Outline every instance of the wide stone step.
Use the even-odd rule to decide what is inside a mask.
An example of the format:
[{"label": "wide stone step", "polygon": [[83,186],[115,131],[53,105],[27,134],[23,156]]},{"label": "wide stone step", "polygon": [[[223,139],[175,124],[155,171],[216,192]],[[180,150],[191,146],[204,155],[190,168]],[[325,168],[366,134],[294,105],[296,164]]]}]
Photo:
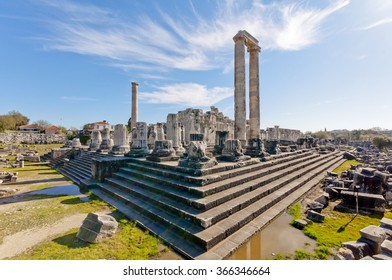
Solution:
[{"label": "wide stone step", "polygon": [[280,163],[287,162],[293,159],[306,157],[313,153],[309,152],[307,153],[295,153],[274,161],[260,163],[258,160],[254,159],[248,161],[237,163],[221,163],[216,167],[209,169],[209,174],[201,176],[192,176],[177,169],[182,167],[175,166],[177,163],[166,164],[151,162],[145,160],[135,159],[130,163],[128,163],[128,169],[123,169],[127,171],[140,171],[141,175],[145,172],[151,175],[153,174],[167,178],[171,178],[177,182],[179,181],[202,186],[225,179],[248,173],[257,170],[275,165]]},{"label": "wide stone step", "polygon": [[178,162],[165,162],[164,164],[159,162],[149,161],[143,158],[129,158],[129,164],[132,165],[134,164],[141,168],[147,167],[153,170],[162,170],[174,172],[174,174],[186,176],[192,176],[196,177],[205,176],[214,173],[234,169],[240,167],[256,164],[261,161],[258,159],[252,159],[247,161],[236,163],[222,163],[218,165],[211,168],[200,170],[199,169],[195,170],[195,169],[178,166]]},{"label": "wide stone step", "polygon": [[[113,186],[125,192],[133,195],[139,198],[149,202],[182,218],[188,219],[196,224],[206,228],[214,224],[265,196],[277,190],[302,176],[305,176],[314,169],[330,161],[330,157],[325,156],[323,160],[319,160],[315,163],[308,166],[303,164],[285,172],[279,172],[270,174],[264,178],[259,178],[246,184],[242,184],[217,196],[212,196],[201,199],[192,200],[192,198],[182,197],[182,204],[177,200],[172,199],[161,194],[154,193],[142,187],[128,184],[119,178],[107,178],[106,181]],[[210,210],[204,212],[198,211],[192,207],[197,204],[209,204]]]},{"label": "wide stone step", "polygon": [[[208,227],[224,219],[234,213],[256,202],[260,199],[272,193],[279,191],[294,182],[298,186],[307,180],[308,174],[313,174],[321,166],[331,161],[330,157],[310,165],[306,167],[293,169],[286,172],[282,171],[268,175],[267,176],[238,186],[226,192],[204,198],[203,201],[197,201],[200,203],[204,203],[214,205],[210,209],[196,216],[201,220],[203,227]],[[233,198],[233,193],[236,193]]]},{"label": "wide stone step", "polygon": [[154,202],[133,196],[126,192],[112,186],[107,183],[99,184],[100,189],[105,191],[115,197],[115,201],[121,200],[124,203],[132,208],[141,215],[146,216],[150,219],[165,225],[167,228],[180,235],[185,239],[193,242],[205,250],[212,248],[216,244],[226,238],[266,210],[305,184],[305,183],[321,173],[333,164],[340,160],[336,158],[326,162],[319,167],[303,175],[301,182],[295,181],[285,185],[280,190],[271,193],[252,204],[231,215],[206,229],[199,226],[195,226],[191,222],[172,213],[165,211]]},{"label": "wide stone step", "polygon": [[65,166],[69,166],[71,168],[76,168],[84,170],[90,173],[91,173],[91,161],[90,164],[82,164],[79,162],[75,161],[71,161]]},{"label": "wide stone step", "polygon": [[298,169],[304,167],[320,160],[324,158],[333,156],[332,154],[323,156],[317,154],[313,154],[308,156],[304,158],[300,158],[289,162],[285,162],[266,167],[261,165],[259,169],[253,169],[246,173],[236,176],[232,176],[224,180],[219,181],[197,188],[198,191],[203,193],[203,196],[209,196],[223,191],[231,188],[239,184],[243,184],[261,177],[278,172],[282,170],[286,170],[286,171],[282,176],[291,172],[296,168]]},{"label": "wide stone step", "polygon": [[[148,189],[153,192],[167,196],[202,210],[208,209],[217,205],[218,201],[222,203],[255,188],[256,184],[249,184],[249,188],[239,187],[232,191],[217,195],[215,200],[213,199],[196,200],[194,196],[203,197],[211,193],[215,193],[262,177],[282,169],[297,165],[296,169],[304,167],[302,160],[300,159],[287,163],[279,164],[272,167],[256,171],[247,175],[240,175],[239,177],[228,179],[202,187],[195,187],[193,184],[181,183],[173,179],[145,172],[128,170],[128,168],[123,169],[119,172],[114,173],[114,177],[127,181],[132,185],[138,185]],[[279,176],[283,176],[295,170],[294,167],[284,172],[279,173]],[[312,155],[306,158],[312,160],[319,155]],[[315,161],[312,161],[307,164],[313,163]],[[193,200],[189,201],[190,196]],[[269,181],[264,182],[268,183]]]},{"label": "wide stone step", "polygon": [[79,184],[82,179],[86,179],[85,177],[78,175],[80,174],[75,174],[74,172],[67,170],[63,169],[63,170],[58,169],[58,170],[61,174],[69,179],[73,182],[77,184]]},{"label": "wide stone step", "polygon": [[235,200],[234,204],[241,205],[240,201],[245,197],[249,197],[250,201],[268,194],[286,184],[297,179],[316,168],[332,160],[331,157],[326,157],[315,161],[313,160],[309,162],[303,163],[289,167],[253,180],[236,186],[227,190],[206,197],[196,201],[204,206],[205,209],[211,209],[203,213],[202,216],[206,215],[210,212],[213,213],[216,206],[221,205],[227,202],[231,213],[235,210],[229,206],[234,203],[230,200]]},{"label": "wide stone step", "polygon": [[[106,183],[98,183],[97,185],[100,189],[100,190],[104,191],[123,203],[132,208],[136,211],[141,215],[145,216],[154,221],[163,225],[168,229],[180,235],[185,239],[190,241],[201,248],[206,248],[206,245],[202,239],[198,238],[195,234],[203,230],[203,227],[198,226],[193,223],[170,212],[166,211],[152,203],[143,199],[133,196],[126,192],[112,186]],[[92,190],[94,194],[94,189],[92,189]]]},{"label": "wide stone step", "polygon": [[95,194],[106,202],[113,206],[131,220],[136,221],[139,226],[154,234],[158,236],[170,247],[178,252],[182,255],[189,259],[192,259],[204,253],[206,251],[201,248],[197,246],[192,242],[184,238],[183,235],[177,233],[169,229],[165,225],[158,223],[152,219],[147,216],[141,214],[137,211],[130,207],[122,201],[102,190],[98,188],[90,190]]},{"label": "wide stone step", "polygon": [[263,197],[255,202],[235,213],[222,220],[201,232],[196,234],[201,239],[207,244],[207,250],[211,248],[232,234],[270,208],[302,186],[330,167],[330,166],[339,161],[339,158],[326,163],[314,170],[309,172],[301,178],[301,182],[294,181],[286,185],[277,191],[275,191],[268,195]]},{"label": "wide stone step", "polygon": [[113,173],[112,178],[108,178],[105,180],[109,181],[112,179],[116,179],[122,182],[122,184],[128,187],[138,186],[144,189],[152,192],[155,194],[162,195],[188,205],[191,205],[198,209],[200,209],[204,206],[192,203],[197,200],[201,196],[197,193],[193,193],[191,188],[183,186],[183,189],[172,188],[165,185],[160,182],[150,181],[151,180],[136,177],[120,172]]},{"label": "wide stone step", "polygon": [[87,169],[83,167],[82,167],[75,165],[67,164],[63,166],[62,165],[62,170],[70,170],[77,173],[83,174],[83,176],[91,177],[91,169]]},{"label": "wide stone step", "polygon": [[79,169],[73,168],[60,167],[59,169],[58,167],[58,171],[63,174],[66,173],[73,176],[73,177],[77,178],[86,179],[91,177],[91,173],[86,172]]},{"label": "wide stone step", "polygon": [[[184,203],[179,203],[178,200],[174,200],[166,196],[160,195],[152,192],[142,187],[134,185],[131,186],[122,180],[115,178],[108,178],[104,181],[111,186],[116,188],[126,193],[141,199],[149,202],[158,207],[162,208],[162,211],[169,211],[174,214],[184,219],[191,220],[195,225],[200,225],[200,221],[196,217],[197,214],[201,213],[201,211]],[[192,201],[189,197],[186,201],[190,203]],[[102,189],[106,185],[101,184]]]},{"label": "wide stone step", "polygon": [[[292,192],[284,198],[269,208],[260,215],[256,217],[250,222],[234,233],[218,243],[208,251],[196,257],[196,259],[205,260],[218,260],[226,258],[236,251],[239,248],[249,241],[250,238],[266,226],[273,220],[286,210],[289,206],[294,204],[315,187],[325,176],[325,172],[320,172],[319,174],[299,188]],[[326,170],[332,170],[344,162],[344,159],[339,159],[336,161],[331,161],[331,166],[327,167]]]}]

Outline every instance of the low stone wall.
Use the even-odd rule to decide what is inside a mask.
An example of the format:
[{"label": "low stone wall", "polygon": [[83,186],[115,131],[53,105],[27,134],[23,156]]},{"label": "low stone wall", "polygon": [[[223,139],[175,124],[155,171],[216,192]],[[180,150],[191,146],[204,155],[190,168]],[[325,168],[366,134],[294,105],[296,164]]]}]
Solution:
[{"label": "low stone wall", "polygon": [[0,133],[0,143],[9,144],[56,144],[60,143],[61,144],[66,142],[66,137],[62,135],[49,135],[37,133]]},{"label": "low stone wall", "polygon": [[55,148],[51,150],[53,151],[52,152],[51,154],[52,160],[54,160],[62,156],[71,150],[73,149],[71,148]]},{"label": "low stone wall", "polygon": [[96,159],[92,159],[92,178],[100,182],[103,182],[105,178],[112,176],[112,173],[118,171],[121,167],[125,167],[127,162],[130,160],[127,158],[112,158],[114,159],[106,158],[98,158]]}]

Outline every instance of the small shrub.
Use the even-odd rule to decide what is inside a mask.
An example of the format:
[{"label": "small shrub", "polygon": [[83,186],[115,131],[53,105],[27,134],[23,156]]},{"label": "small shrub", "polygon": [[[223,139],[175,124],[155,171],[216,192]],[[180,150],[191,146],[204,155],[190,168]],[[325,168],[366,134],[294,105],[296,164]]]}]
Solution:
[{"label": "small shrub", "polygon": [[310,253],[304,250],[296,250],[295,253],[295,260],[309,260],[313,259],[313,255]]},{"label": "small shrub", "polygon": [[328,258],[328,256],[333,255],[332,251],[326,246],[320,246],[316,248],[315,247],[316,257],[319,259],[324,260]]}]

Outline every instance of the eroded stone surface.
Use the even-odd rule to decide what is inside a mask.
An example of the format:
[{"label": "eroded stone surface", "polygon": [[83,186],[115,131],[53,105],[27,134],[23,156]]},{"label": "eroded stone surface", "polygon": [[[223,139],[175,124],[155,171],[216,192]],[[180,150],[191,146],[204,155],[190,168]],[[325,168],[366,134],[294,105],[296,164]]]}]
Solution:
[{"label": "eroded stone surface", "polygon": [[380,244],[385,240],[386,236],[385,231],[381,228],[377,226],[371,225],[360,230],[361,237],[371,240],[379,244]]},{"label": "eroded stone surface", "polygon": [[188,154],[187,158],[179,161],[179,166],[191,168],[196,169],[201,169],[210,168],[218,164],[215,158],[211,158],[206,155],[206,143],[203,141],[192,141],[188,147],[187,150]]},{"label": "eroded stone surface", "polygon": [[346,248],[340,248],[337,254],[335,255],[334,260],[355,260],[353,252],[350,249]]},{"label": "eroded stone surface", "polygon": [[108,215],[92,213],[89,213],[83,223],[78,232],[76,237],[86,242],[95,243],[104,238],[112,236],[116,231],[118,227],[118,224],[114,217]]},{"label": "eroded stone surface", "polygon": [[354,241],[347,241],[349,242],[344,242],[342,245],[342,247],[350,249],[353,253],[354,257],[356,260],[361,259],[372,254],[372,252],[368,244],[364,242]]}]

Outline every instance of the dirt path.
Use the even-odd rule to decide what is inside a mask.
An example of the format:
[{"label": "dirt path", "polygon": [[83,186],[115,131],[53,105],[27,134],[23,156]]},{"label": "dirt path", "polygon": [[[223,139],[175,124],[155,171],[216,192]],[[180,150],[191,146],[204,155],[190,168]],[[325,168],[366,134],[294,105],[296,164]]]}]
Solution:
[{"label": "dirt path", "polygon": [[12,257],[21,253],[32,247],[37,244],[51,237],[65,232],[71,229],[80,227],[83,221],[87,214],[77,214],[63,219],[59,221],[52,225],[41,228],[31,229],[19,232],[15,234],[5,237],[2,244],[0,246],[0,260],[8,257]]}]

